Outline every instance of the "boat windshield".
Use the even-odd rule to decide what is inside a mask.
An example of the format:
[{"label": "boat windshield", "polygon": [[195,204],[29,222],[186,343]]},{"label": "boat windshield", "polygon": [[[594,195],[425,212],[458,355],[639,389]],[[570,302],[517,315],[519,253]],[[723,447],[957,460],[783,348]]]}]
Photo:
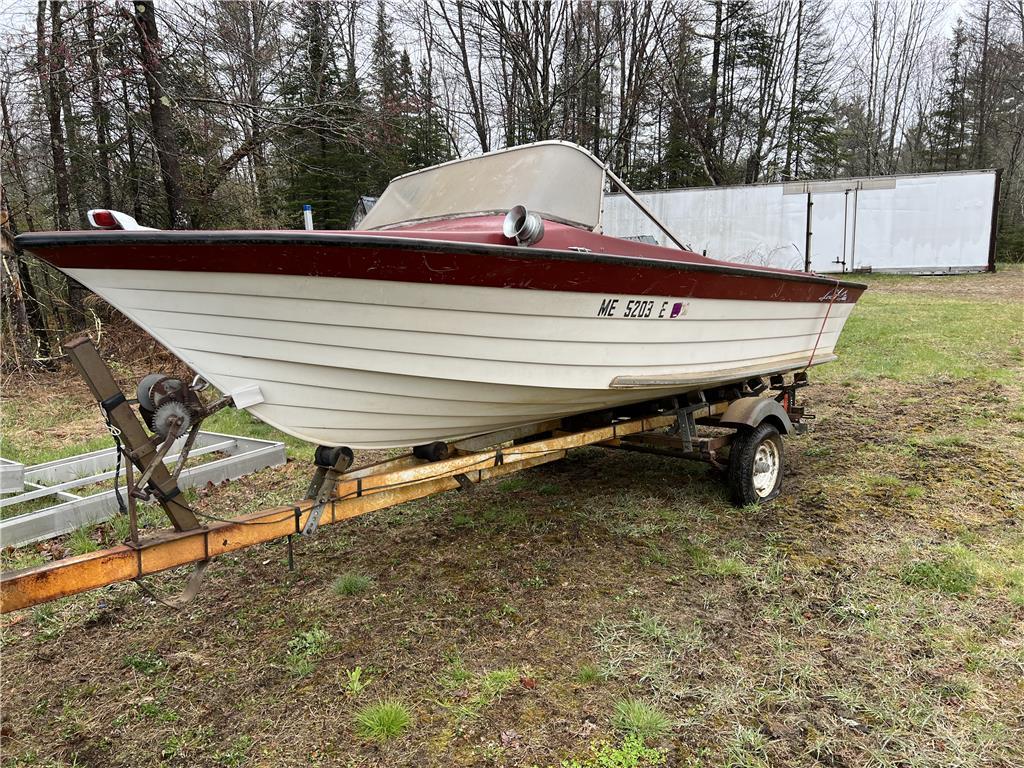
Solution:
[{"label": "boat windshield", "polygon": [[446,163],[395,178],[369,212],[358,224],[358,230],[383,229],[404,223],[485,213],[504,213],[516,205],[523,205],[546,218],[593,230],[600,226],[605,168],[595,157],[582,148],[570,143],[552,141],[531,144]]}]

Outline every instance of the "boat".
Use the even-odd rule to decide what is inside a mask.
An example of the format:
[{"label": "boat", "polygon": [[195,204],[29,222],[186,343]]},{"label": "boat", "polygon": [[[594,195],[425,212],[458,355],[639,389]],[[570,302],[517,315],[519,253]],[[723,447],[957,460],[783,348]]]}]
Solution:
[{"label": "boat", "polygon": [[[92,231],[22,233],[16,243],[108,301],[243,409],[285,433],[316,445],[357,448],[407,447],[454,440],[806,368],[833,360],[840,332],[866,286],[819,275],[717,261],[690,251],[651,214],[606,165],[579,145],[546,140],[446,163],[395,178],[353,231],[189,231],[149,229],[118,211],[90,210]],[[660,231],[666,246],[602,234],[602,198],[613,185],[627,194]]]}]

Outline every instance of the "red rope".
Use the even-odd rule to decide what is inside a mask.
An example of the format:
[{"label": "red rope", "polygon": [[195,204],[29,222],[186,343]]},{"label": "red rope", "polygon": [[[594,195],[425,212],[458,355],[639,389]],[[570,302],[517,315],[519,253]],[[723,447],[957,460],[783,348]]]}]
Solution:
[{"label": "red rope", "polygon": [[818,347],[832,307],[839,293],[840,280],[836,280],[836,285],[831,292],[831,296],[821,327],[819,331],[807,365],[804,370],[806,371],[812,365]]}]

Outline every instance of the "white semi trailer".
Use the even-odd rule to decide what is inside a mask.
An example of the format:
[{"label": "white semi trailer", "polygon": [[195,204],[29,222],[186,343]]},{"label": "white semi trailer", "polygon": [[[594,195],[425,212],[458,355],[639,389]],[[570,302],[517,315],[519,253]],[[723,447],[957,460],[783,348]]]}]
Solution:
[{"label": "white semi trailer", "polygon": [[[733,186],[690,188],[635,193],[690,249],[721,260],[823,272],[881,271],[932,274],[993,270],[999,170],[982,170]],[[606,234],[655,241],[673,248],[672,243],[620,195],[606,195],[603,221]]]}]

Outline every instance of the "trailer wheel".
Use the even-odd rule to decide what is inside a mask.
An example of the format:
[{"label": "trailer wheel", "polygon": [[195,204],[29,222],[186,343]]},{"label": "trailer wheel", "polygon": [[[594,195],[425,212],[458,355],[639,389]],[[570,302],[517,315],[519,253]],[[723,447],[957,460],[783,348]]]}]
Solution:
[{"label": "trailer wheel", "polygon": [[753,428],[746,428],[738,431],[731,445],[728,469],[728,482],[733,503],[739,506],[767,502],[777,497],[781,489],[784,455],[781,435],[774,425],[766,421]]}]

